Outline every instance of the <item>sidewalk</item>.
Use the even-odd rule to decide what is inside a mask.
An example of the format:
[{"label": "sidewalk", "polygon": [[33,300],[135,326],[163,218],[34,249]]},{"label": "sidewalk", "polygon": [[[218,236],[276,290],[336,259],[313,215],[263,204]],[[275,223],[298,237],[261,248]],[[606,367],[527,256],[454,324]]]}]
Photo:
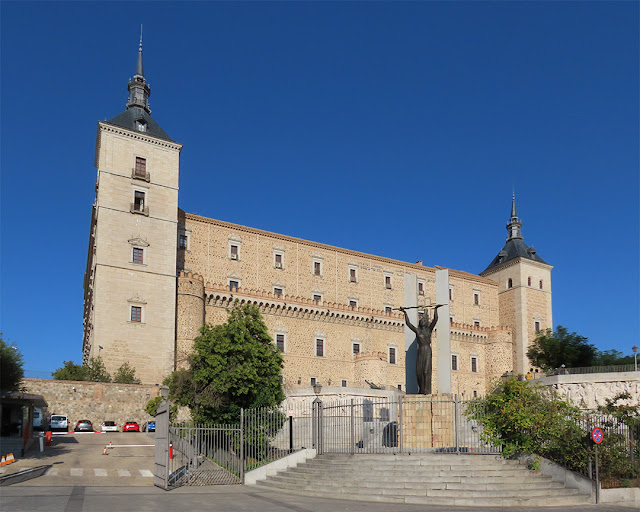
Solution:
[{"label": "sidewalk", "polygon": [[173,512],[177,510],[200,511],[243,512],[256,510],[262,512],[450,512],[454,511],[509,512],[604,512],[631,512],[631,508],[610,506],[583,505],[572,507],[481,507],[467,507],[408,505],[368,502],[347,501],[299,496],[263,490],[257,486],[231,486],[201,487],[185,487],[168,492],[154,487],[46,487],[12,486],[2,488],[2,510],[18,512],[102,512],[109,510],[127,510],[165,512]]}]

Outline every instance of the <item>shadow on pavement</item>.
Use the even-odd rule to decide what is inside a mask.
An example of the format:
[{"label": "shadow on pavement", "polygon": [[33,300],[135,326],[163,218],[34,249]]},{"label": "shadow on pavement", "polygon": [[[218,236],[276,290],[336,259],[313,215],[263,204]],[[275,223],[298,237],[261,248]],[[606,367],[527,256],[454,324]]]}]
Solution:
[{"label": "shadow on pavement", "polygon": [[55,464],[61,464],[59,463],[54,463],[25,469],[11,474],[0,477],[0,486],[7,486],[17,484],[37,478],[41,476],[50,468]]}]

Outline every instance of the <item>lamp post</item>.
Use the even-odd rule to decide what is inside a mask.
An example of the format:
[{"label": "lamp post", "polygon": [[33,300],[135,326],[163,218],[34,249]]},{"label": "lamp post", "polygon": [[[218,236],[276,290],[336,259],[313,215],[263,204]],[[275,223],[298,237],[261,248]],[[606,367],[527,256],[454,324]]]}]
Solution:
[{"label": "lamp post", "polygon": [[632,348],[633,354],[634,352],[634,357],[635,371],[638,371],[638,364],[637,357],[638,347],[634,345]]}]

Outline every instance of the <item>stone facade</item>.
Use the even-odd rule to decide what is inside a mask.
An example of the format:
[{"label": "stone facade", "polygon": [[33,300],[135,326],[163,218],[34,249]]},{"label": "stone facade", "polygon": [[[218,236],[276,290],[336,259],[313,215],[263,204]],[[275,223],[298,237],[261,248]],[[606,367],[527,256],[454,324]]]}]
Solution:
[{"label": "stone facade", "polygon": [[[238,303],[256,304],[284,357],[284,387],[290,392],[319,382],[326,386],[380,387],[407,390],[408,377],[414,378],[415,344],[398,306],[428,306],[436,303],[436,270],[442,276],[444,268],[404,262],[186,213],[178,209],[179,157],[182,146],[172,141],[149,116],[148,99],[150,91],[143,75],[141,47],[135,77],[129,84],[130,98],[126,111],[107,122],[98,123],[95,164],[97,169],[96,200],[93,206],[85,287],[83,362],[100,355],[111,374],[125,361],[133,365],[141,382],[157,385],[174,369],[184,364],[203,323],[219,324],[227,320],[227,309]],[[449,269],[447,277],[438,281],[438,302],[445,301],[450,319],[437,325],[446,331],[438,353],[437,331],[433,341],[433,392],[449,392],[437,389],[439,365],[451,366],[451,392],[468,397],[485,394],[494,379],[508,371],[527,372],[526,350],[536,330],[552,327],[550,267],[537,257],[532,247],[528,257],[508,258],[508,263],[492,264],[482,276]],[[514,199],[509,239],[521,240]],[[447,370],[439,374],[448,383]],[[417,321],[415,308],[410,314]]]}]

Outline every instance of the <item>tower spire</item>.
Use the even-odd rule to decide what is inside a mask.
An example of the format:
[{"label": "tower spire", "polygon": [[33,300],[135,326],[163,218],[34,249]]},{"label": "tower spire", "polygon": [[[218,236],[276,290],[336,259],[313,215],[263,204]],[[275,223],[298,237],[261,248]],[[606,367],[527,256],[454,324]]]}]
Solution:
[{"label": "tower spire", "polygon": [[508,242],[514,239],[522,239],[521,229],[522,225],[517,215],[516,207],[515,190],[512,197],[512,203],[510,220],[506,227],[509,233],[506,241]]},{"label": "tower spire", "polygon": [[145,79],[144,75],[142,53],[142,24],[141,29],[139,46],[135,76],[128,82],[129,98],[127,105],[127,109],[135,108],[136,107],[141,108],[150,114],[151,112],[148,99],[150,95],[150,88]]}]

